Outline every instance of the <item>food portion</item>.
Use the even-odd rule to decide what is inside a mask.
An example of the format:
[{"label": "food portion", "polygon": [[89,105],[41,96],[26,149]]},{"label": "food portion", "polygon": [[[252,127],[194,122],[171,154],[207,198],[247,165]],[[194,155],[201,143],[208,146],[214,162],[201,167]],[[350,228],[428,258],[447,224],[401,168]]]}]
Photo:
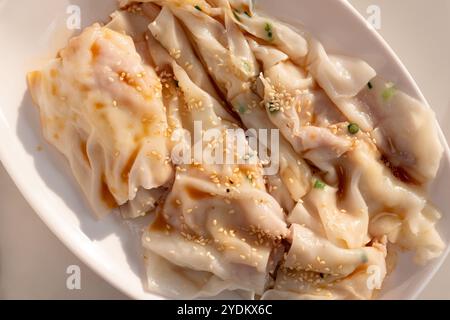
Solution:
[{"label": "food portion", "polygon": [[445,246],[435,227],[441,213],[427,200],[427,187],[437,174],[443,151],[434,112],[387,81],[363,60],[331,54],[306,31],[298,30],[256,11],[250,0],[161,0],[136,2],[123,0],[107,25],[93,24],[76,37],[42,70],[28,73],[28,81],[33,100],[39,107],[44,137],[68,158],[72,171],[94,211],[100,218],[117,207],[125,219],[149,214],[153,219],[142,235],[147,290],[171,297],[184,298],[214,296],[224,291],[233,291],[245,298],[280,299],[370,299],[375,297],[390,272],[386,262],[396,247],[413,251],[416,262],[422,264],[440,255]]},{"label": "food portion", "polygon": [[[94,25],[84,30],[81,35],[71,40],[66,48],[61,51],[58,57],[42,70],[33,72],[28,75],[28,80],[33,99],[40,109],[42,127],[45,138],[67,157],[74,174],[96,214],[100,217],[108,213],[113,208],[123,205],[136,198],[141,189],[150,191],[169,186],[173,175],[173,169],[168,162],[169,148],[166,132],[168,125],[161,94],[161,84],[154,70],[143,64],[142,59],[136,51],[133,41],[129,37],[99,25]],[[130,212],[133,216],[146,213]]]}]

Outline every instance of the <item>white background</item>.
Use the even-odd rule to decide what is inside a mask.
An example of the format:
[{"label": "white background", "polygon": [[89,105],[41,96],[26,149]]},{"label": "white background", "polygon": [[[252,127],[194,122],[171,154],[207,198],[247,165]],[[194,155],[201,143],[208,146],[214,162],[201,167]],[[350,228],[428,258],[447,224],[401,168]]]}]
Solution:
[{"label": "white background", "polygon": [[[95,274],[64,247],[39,219],[25,201],[0,165],[0,299],[118,299],[127,298]],[[381,10],[381,34],[393,48],[409,70],[433,108],[440,111],[437,115],[448,140],[450,136],[450,0],[349,0],[364,16],[368,17],[367,8],[371,5],[378,5]],[[420,297],[424,299],[450,299],[450,258],[447,261]],[[80,265],[82,275],[81,290],[66,290],[66,268],[72,264]]]}]

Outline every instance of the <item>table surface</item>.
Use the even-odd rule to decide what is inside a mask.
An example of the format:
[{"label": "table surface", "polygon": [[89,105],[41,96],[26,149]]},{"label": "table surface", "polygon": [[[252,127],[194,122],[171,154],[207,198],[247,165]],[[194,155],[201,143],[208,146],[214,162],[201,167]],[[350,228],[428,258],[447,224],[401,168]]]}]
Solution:
[{"label": "table surface", "polygon": [[[53,235],[25,201],[5,171],[0,164],[0,298],[5,299],[124,299],[128,298],[111,286],[87,267],[76,257]],[[381,34],[394,49],[418,83],[429,102],[435,109],[447,139],[450,137],[450,91],[448,87],[450,78],[450,0],[445,0],[371,0],[349,0],[367,18],[370,14],[369,5],[379,5],[381,16]],[[450,299],[450,256],[440,270],[420,296],[421,299]],[[71,265],[78,265],[81,270],[81,290],[68,290],[66,285],[67,277],[66,269]]]}]

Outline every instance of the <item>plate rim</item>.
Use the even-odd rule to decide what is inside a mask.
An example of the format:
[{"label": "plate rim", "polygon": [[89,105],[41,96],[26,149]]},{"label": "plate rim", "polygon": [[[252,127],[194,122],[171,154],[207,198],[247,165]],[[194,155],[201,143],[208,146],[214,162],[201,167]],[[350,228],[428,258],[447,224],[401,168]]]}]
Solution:
[{"label": "plate rim", "polygon": [[[163,296],[152,292],[144,292],[139,293],[129,289],[126,284],[114,278],[114,274],[105,272],[105,267],[99,258],[97,260],[93,253],[86,249],[84,243],[91,244],[87,239],[80,239],[76,233],[66,232],[65,222],[60,219],[46,213],[45,205],[34,195],[25,178],[20,177],[19,171],[14,169],[14,164],[11,157],[7,157],[8,149],[8,142],[0,147],[0,161],[3,165],[6,171],[21,194],[33,210],[56,237],[80,260],[100,277],[128,297],[134,299],[152,299],[156,300],[167,299]],[[400,59],[384,38],[373,28],[369,28],[371,34],[400,69],[420,101],[424,103],[428,108],[432,109],[420,89],[413,77]],[[405,297],[405,299],[412,300],[418,296],[430,282],[449,255],[450,249],[450,243],[447,243],[446,249],[438,259],[439,259],[427,274],[415,291]],[[438,128],[439,138],[443,146],[444,150],[442,162],[447,161],[450,165],[450,149],[448,143],[436,118]],[[342,6],[347,10],[357,19],[367,25],[367,23],[363,16],[346,0],[337,0],[338,5]],[[0,131],[5,132],[10,132],[9,124],[0,111]]]}]

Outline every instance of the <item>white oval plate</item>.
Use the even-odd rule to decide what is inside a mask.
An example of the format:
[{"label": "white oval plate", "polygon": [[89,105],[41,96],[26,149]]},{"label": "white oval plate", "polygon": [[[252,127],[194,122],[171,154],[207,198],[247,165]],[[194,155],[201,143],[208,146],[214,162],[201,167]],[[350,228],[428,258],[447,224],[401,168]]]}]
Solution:
[{"label": "white oval plate", "polygon": [[[137,228],[112,214],[102,221],[96,221],[90,211],[64,160],[51,146],[44,142],[41,134],[37,109],[33,107],[25,82],[25,74],[56,53],[58,48],[62,48],[72,33],[66,27],[68,4],[78,5],[81,10],[81,20],[83,28],[97,20],[105,21],[115,7],[116,0],[93,1],[89,0],[24,0],[20,1],[0,0],[0,37],[2,44],[0,55],[0,159],[24,196],[41,218],[66,246],[70,248],[78,257],[105,279],[130,297],[140,299],[161,299],[162,297],[144,291],[141,279],[143,270]],[[329,52],[351,55],[365,59],[385,78],[395,82],[398,86],[411,95],[426,102],[413,79],[393,52],[380,36],[368,26],[362,17],[345,0],[290,0],[278,1],[262,0],[257,3],[263,10],[288,22],[301,22],[315,36],[321,40]],[[425,286],[443,262],[448,252],[448,245],[445,254],[424,267],[414,266],[409,255],[402,255],[396,269],[384,286],[380,298],[387,299],[411,299],[416,297]],[[446,193],[450,188],[450,155],[448,146],[441,133],[441,138],[446,150],[437,179],[431,187],[432,200],[444,213],[438,227],[447,245],[450,238],[450,219],[445,213],[450,207],[450,199]]]}]

